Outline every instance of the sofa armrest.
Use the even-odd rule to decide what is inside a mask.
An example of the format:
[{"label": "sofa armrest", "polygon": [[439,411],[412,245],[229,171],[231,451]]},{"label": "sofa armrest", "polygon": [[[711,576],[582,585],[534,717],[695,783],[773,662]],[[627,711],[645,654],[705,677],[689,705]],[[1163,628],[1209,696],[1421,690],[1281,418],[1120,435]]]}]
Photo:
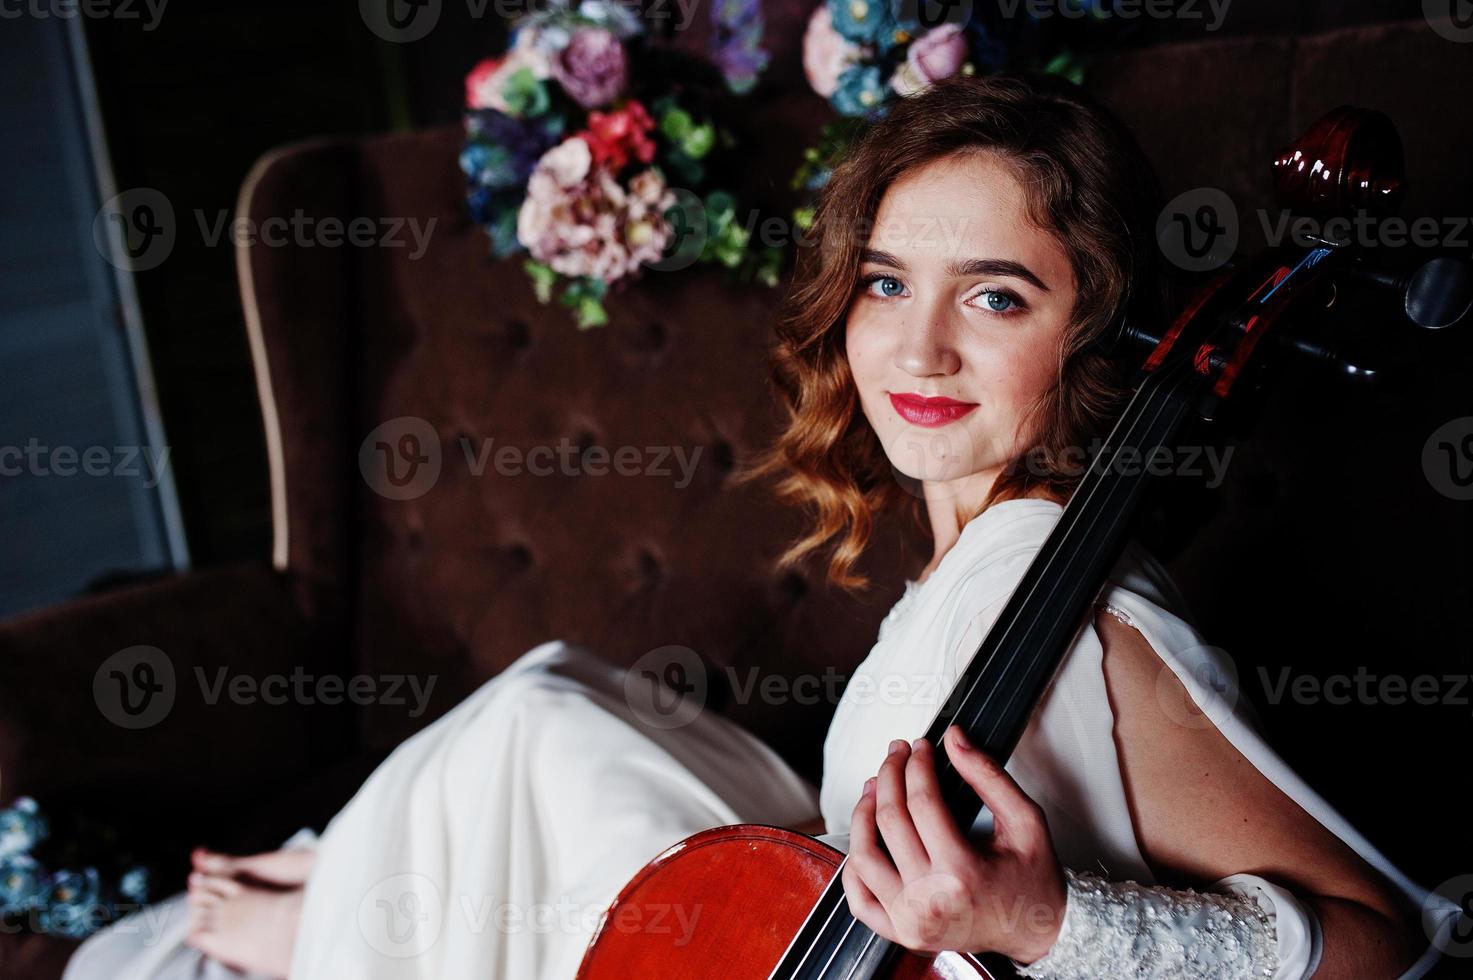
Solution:
[{"label": "sofa armrest", "polygon": [[177,576],[83,599],[0,623],[0,802],[26,793],[54,806],[104,804],[111,813],[125,809],[153,815],[176,805],[196,815],[253,799],[347,750],[352,728],[351,712],[272,681],[341,671],[344,646],[326,615],[305,613],[302,585],[262,565],[240,565]]}]

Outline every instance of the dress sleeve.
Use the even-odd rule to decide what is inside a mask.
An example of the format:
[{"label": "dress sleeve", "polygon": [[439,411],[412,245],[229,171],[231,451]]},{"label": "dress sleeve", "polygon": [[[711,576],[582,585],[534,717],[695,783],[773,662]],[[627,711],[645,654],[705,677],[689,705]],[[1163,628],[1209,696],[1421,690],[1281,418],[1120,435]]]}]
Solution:
[{"label": "dress sleeve", "polygon": [[1287,891],[1255,876],[1243,875],[1224,880],[1205,892],[1111,881],[1067,868],[1067,905],[1059,936],[1048,954],[1028,965],[1014,964],[1020,976],[1044,980],[1087,980],[1107,976],[1136,980],[1189,976],[1201,980],[1236,980],[1253,977],[1265,980],[1305,980],[1318,964],[1318,945],[1307,941],[1319,933],[1313,915]]}]

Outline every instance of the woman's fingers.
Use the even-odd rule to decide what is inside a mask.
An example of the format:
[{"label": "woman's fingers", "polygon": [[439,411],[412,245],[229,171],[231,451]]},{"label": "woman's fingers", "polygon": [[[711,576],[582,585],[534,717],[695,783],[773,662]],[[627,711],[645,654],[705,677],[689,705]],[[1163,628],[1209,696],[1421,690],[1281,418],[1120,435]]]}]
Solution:
[{"label": "woman's fingers", "polygon": [[973,853],[943,801],[936,772],[935,750],[927,740],[919,739],[914,744],[905,771],[906,792],[909,812],[926,851],[932,863],[944,863],[969,860]]},{"label": "woman's fingers", "polygon": [[887,904],[901,889],[902,881],[899,873],[881,846],[875,819],[876,795],[874,787],[876,779],[868,780],[852,815],[849,846],[845,874],[856,874],[872,895]]},{"label": "woman's fingers", "polygon": [[902,739],[892,741],[889,754],[881,766],[876,778],[876,821],[881,836],[897,869],[907,879],[926,874],[930,866],[930,859],[911,816],[906,791],[906,772],[911,746]]},{"label": "woman's fingers", "polygon": [[841,878],[850,910],[856,919],[884,938],[893,939],[893,925],[884,905],[866,883],[853,858],[851,832],[851,857],[845,864],[841,873]]},{"label": "woman's fingers", "polygon": [[1042,810],[1020,787],[1009,773],[993,759],[974,746],[967,738],[959,726],[951,725],[945,732],[949,758],[962,777],[993,813],[995,820],[994,838],[1008,838],[1020,842],[1036,842],[1040,834],[1047,839],[1047,829]]}]

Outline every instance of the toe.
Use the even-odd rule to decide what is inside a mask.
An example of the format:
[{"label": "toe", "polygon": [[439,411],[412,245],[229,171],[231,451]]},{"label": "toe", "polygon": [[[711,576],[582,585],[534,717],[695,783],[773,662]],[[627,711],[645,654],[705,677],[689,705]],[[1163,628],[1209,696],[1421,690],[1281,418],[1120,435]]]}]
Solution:
[{"label": "toe", "polygon": [[220,885],[223,880],[197,874],[191,876],[187,900],[192,905],[202,908],[211,908],[230,897]]},{"label": "toe", "polygon": [[208,874],[223,875],[234,873],[230,857],[198,847],[192,855],[193,866],[197,870]]},{"label": "toe", "polygon": [[203,890],[224,899],[234,898],[243,892],[244,886],[233,878],[210,875],[205,875],[201,886]]}]

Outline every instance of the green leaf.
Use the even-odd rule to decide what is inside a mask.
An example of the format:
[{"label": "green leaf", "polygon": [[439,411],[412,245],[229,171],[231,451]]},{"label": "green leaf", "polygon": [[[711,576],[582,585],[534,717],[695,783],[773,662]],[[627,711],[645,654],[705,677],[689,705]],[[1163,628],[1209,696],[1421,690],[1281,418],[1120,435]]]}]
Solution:
[{"label": "green leaf", "polygon": [[683,142],[691,132],[694,127],[693,119],[687,111],[673,106],[662,116],[660,126],[661,132],[673,142],[679,144]]},{"label": "green leaf", "polygon": [[533,118],[547,112],[550,106],[550,99],[545,85],[535,77],[529,68],[523,67],[510,74],[503,85],[502,94],[512,115]]},{"label": "green leaf", "polygon": [[529,259],[523,263],[523,268],[532,280],[534,291],[539,303],[546,304],[551,300],[552,288],[557,279],[557,273],[548,265],[539,261]]},{"label": "green leaf", "polygon": [[707,123],[690,130],[681,141],[681,148],[689,156],[694,159],[699,159],[705,156],[713,147],[715,143],[715,130],[711,124]]},{"label": "green leaf", "polygon": [[816,210],[812,205],[795,208],[792,213],[794,225],[799,231],[805,233],[811,229],[815,218]]},{"label": "green leaf", "polygon": [[608,322],[608,316],[599,299],[590,296],[586,296],[579,300],[575,308],[577,326],[581,330],[604,325]]}]

